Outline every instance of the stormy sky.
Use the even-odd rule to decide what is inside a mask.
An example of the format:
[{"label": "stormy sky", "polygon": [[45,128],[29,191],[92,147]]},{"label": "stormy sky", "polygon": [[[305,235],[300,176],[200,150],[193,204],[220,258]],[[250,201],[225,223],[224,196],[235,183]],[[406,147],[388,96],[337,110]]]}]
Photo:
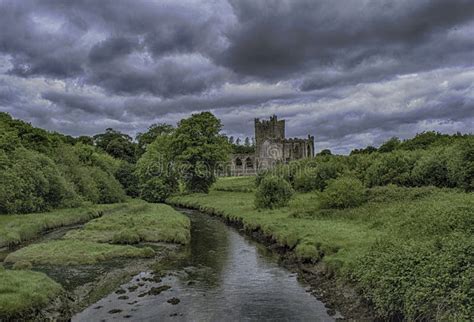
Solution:
[{"label": "stormy sky", "polygon": [[339,153],[346,153],[355,148],[378,144],[393,136],[408,138],[421,131],[436,130],[446,133],[472,132],[474,121],[474,1],[470,0],[324,0],[179,0],[40,0],[0,0],[0,109],[40,127],[73,135],[91,135],[111,127],[134,135],[156,122],[174,123],[194,112],[209,110],[222,119],[226,134],[243,137],[253,135],[253,118],[266,118],[273,114],[286,119],[288,136],[315,135],[316,150],[327,148]]}]

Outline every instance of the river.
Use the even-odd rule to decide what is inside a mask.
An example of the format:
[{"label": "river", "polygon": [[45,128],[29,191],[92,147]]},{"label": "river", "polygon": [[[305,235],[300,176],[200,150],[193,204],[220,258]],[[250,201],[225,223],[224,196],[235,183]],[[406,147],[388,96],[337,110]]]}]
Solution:
[{"label": "river", "polygon": [[143,272],[131,278],[129,282],[121,286],[118,292],[112,293],[73,317],[72,321],[98,321],[117,320],[152,321],[334,321],[332,317],[327,314],[325,306],[307,291],[308,287],[299,282],[295,274],[278,265],[278,258],[263,246],[242,235],[235,229],[227,226],[220,220],[198,212],[189,210],[182,210],[192,220],[191,243],[185,251],[170,263],[165,263],[166,273],[158,278],[151,272]]}]

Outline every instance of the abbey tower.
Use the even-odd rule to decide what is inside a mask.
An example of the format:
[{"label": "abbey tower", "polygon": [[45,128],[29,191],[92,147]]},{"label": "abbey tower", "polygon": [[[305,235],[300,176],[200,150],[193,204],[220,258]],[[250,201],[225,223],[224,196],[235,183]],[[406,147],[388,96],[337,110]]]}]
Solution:
[{"label": "abbey tower", "polygon": [[237,154],[232,156],[232,173],[236,175],[245,174],[250,175],[255,174],[257,170],[264,170],[269,169],[279,163],[286,163],[290,161],[314,156],[314,137],[309,135],[306,139],[296,138],[287,139],[285,136],[285,120],[278,120],[277,115],[272,115],[269,120],[265,120],[255,119],[255,139],[256,149],[255,154]]}]

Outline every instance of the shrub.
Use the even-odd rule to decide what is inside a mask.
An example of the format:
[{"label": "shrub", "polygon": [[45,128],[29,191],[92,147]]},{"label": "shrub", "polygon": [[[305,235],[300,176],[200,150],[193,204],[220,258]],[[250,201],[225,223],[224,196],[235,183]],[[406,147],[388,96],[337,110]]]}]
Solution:
[{"label": "shrub", "polygon": [[413,243],[405,240],[383,241],[375,244],[366,255],[362,256],[356,263],[353,276],[360,287],[364,296],[373,303],[378,317],[387,320],[403,317],[408,320],[438,320],[455,321],[472,320],[473,305],[472,288],[472,268],[471,264],[474,259],[474,247],[472,238],[457,235],[424,243]]},{"label": "shrub", "polygon": [[321,195],[321,204],[320,202],[322,208],[346,208],[355,207],[361,205],[365,200],[365,189],[361,181],[355,178],[349,177],[342,177],[337,179],[330,181],[326,189]]},{"label": "shrub", "polygon": [[460,142],[449,149],[449,154],[453,157],[448,160],[448,174],[451,182],[455,182],[457,187],[459,187],[467,191],[474,191],[474,137],[470,137],[461,142]]},{"label": "shrub", "polygon": [[127,195],[134,197],[138,197],[140,192],[139,187],[139,180],[137,176],[134,171],[135,171],[135,166],[125,161],[122,161],[120,166],[115,174],[116,179],[120,182],[124,189]]},{"label": "shrub", "polygon": [[78,197],[71,185],[62,175],[55,163],[47,157],[35,151],[30,151],[23,148],[18,148],[8,157],[5,168],[0,173],[0,180],[2,184],[0,188],[0,213],[18,213],[39,212],[49,210],[53,208],[77,205],[78,201]]},{"label": "shrub", "polygon": [[427,185],[442,187],[452,187],[453,185],[449,177],[448,164],[449,157],[444,149],[431,149],[433,150],[426,151],[422,157],[416,162],[412,172],[412,179],[414,184],[418,186]]},{"label": "shrub", "polygon": [[255,199],[255,204],[257,208],[270,208],[270,209],[282,207],[287,206],[294,192],[290,184],[285,180],[279,177],[275,176],[266,176],[261,182],[256,192]]},{"label": "shrub", "polygon": [[105,204],[112,203],[121,202],[125,200],[125,194],[122,187],[118,181],[112,176],[100,169],[100,168],[95,167],[91,169],[91,174],[94,179],[96,185],[99,192],[99,196],[98,203]]},{"label": "shrub", "polygon": [[176,186],[170,182],[170,181],[163,177],[154,177],[156,178],[149,179],[146,183],[141,186],[141,190],[140,197],[146,201],[155,203],[164,202],[172,193],[176,191]]},{"label": "shrub", "polygon": [[411,176],[411,172],[419,154],[406,151],[396,151],[388,153],[380,154],[376,160],[369,166],[366,172],[366,182],[369,187],[380,185],[385,185],[391,183],[401,185],[409,185],[412,183]]}]

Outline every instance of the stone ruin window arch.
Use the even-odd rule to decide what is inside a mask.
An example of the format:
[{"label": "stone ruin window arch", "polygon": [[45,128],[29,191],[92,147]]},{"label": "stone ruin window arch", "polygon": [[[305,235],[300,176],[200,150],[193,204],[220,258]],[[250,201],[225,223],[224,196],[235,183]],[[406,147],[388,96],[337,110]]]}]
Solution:
[{"label": "stone ruin window arch", "polygon": [[236,168],[242,168],[243,164],[241,159],[238,157],[235,159],[235,164]]},{"label": "stone ruin window arch", "polygon": [[248,169],[253,169],[254,166],[253,165],[252,159],[249,157],[248,156],[245,160],[245,167]]},{"label": "stone ruin window arch", "polygon": [[300,153],[299,151],[299,147],[297,144],[295,147],[294,145],[293,152],[293,153],[295,157],[298,157]]}]

